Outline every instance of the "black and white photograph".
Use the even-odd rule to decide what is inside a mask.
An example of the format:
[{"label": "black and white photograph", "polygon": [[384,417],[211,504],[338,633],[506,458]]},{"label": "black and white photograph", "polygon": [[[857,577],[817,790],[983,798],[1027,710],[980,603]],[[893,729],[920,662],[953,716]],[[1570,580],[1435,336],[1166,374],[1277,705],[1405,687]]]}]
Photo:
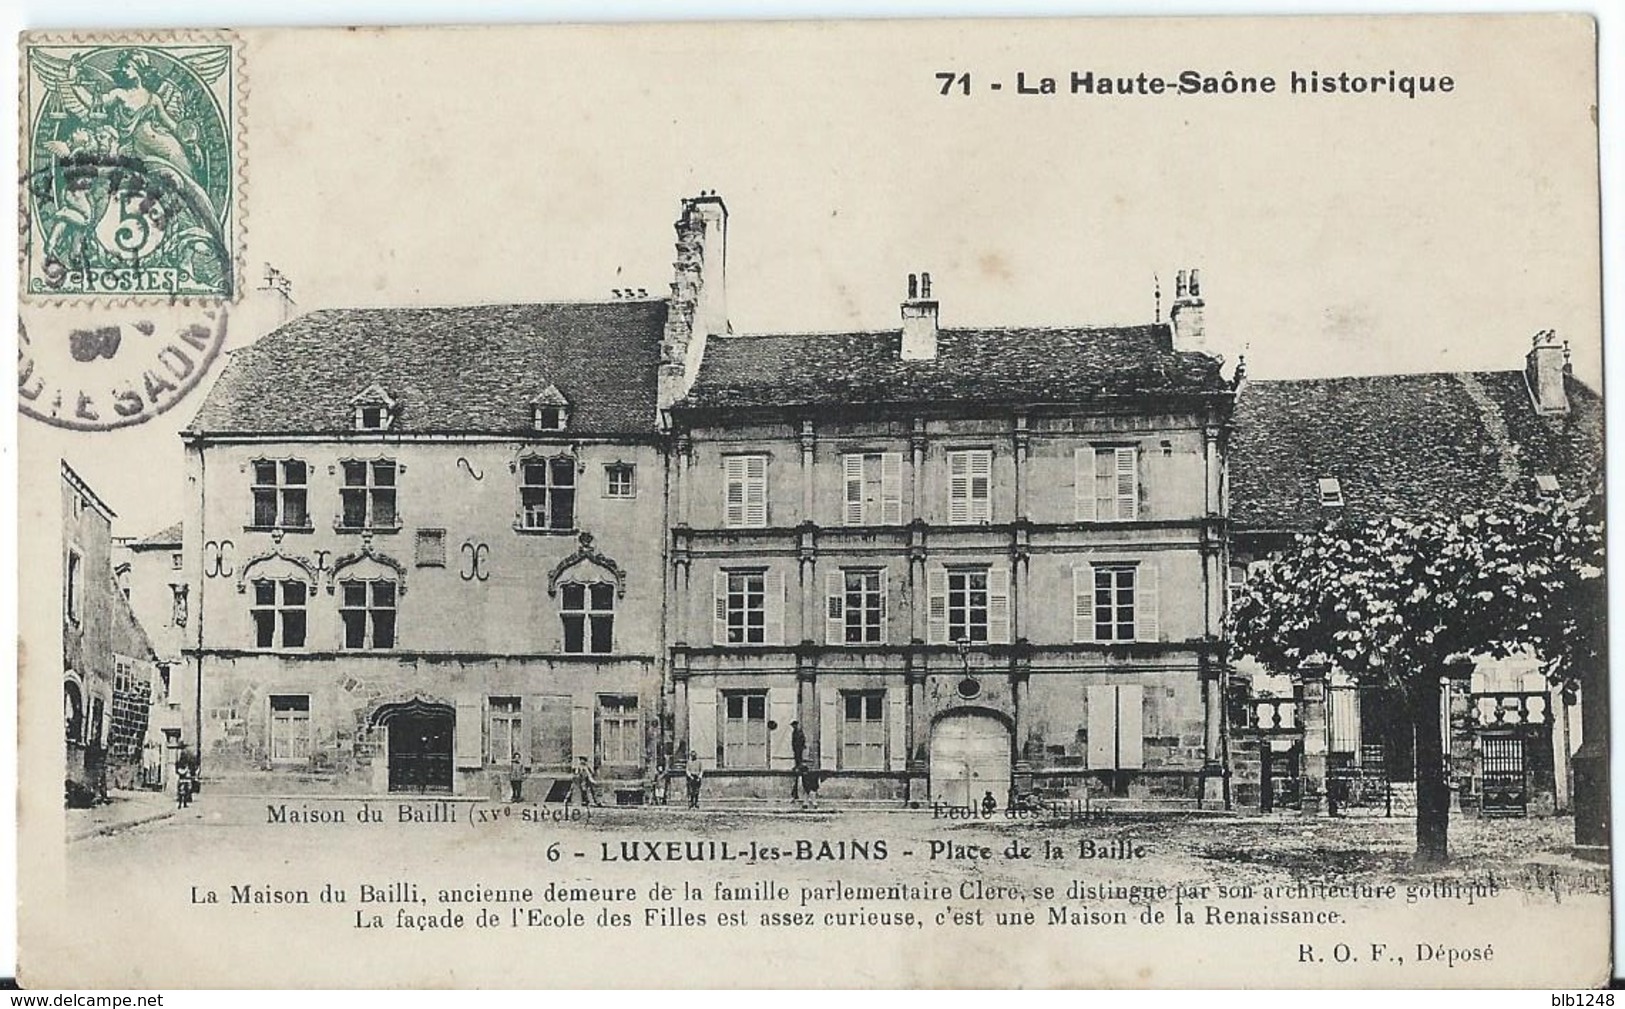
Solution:
[{"label": "black and white photograph", "polygon": [[53,988],[1585,988],[1608,984],[1611,967],[1608,655],[1596,27],[1585,15],[859,21],[25,33],[21,41],[18,405],[19,595],[20,980]]}]

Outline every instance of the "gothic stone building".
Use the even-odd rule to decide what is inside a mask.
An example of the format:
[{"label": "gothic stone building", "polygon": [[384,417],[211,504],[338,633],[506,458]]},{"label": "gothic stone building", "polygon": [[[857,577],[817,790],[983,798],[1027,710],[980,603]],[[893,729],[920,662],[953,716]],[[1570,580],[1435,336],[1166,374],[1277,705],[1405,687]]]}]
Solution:
[{"label": "gothic stone building", "polygon": [[803,761],[823,771],[825,796],[970,804],[1034,788],[1057,797],[1093,791],[1192,798],[1221,783],[1222,688],[1215,652],[1222,616],[1225,558],[1225,446],[1233,396],[1215,358],[1202,352],[1201,302],[1192,276],[1166,324],[1031,329],[943,327],[926,277],[911,278],[899,328],[872,332],[723,336],[711,340],[692,388],[674,407],[673,576],[668,611],[677,752],[706,767],[706,790],[723,795],[789,797],[794,762],[792,723],[804,731]]},{"label": "gothic stone building", "polygon": [[336,791],[433,791],[480,795],[504,789],[514,752],[532,768],[537,798],[584,756],[611,782],[640,783],[653,765],[661,705],[664,461],[657,425],[657,391],[668,304],[647,298],[595,303],[525,304],[453,308],[318,311],[295,320],[235,354],[185,435],[189,508],[183,532],[193,575],[187,653],[195,698],[186,714],[189,738],[202,738],[205,773],[280,789],[292,781]]},{"label": "gothic stone building", "polygon": [[[1570,374],[1564,348],[1548,333],[1537,334],[1522,369],[1240,383],[1231,457],[1233,545],[1232,582],[1244,582],[1250,565],[1290,547],[1294,535],[1326,525],[1390,516],[1453,515],[1550,493],[1578,498],[1600,484],[1603,454],[1601,397]],[[1568,758],[1580,727],[1567,710],[1560,692],[1545,682],[1532,655],[1502,660],[1479,659],[1470,682],[1455,684],[1445,702],[1456,794],[1464,808],[1480,807],[1486,774],[1524,784],[1521,800],[1514,786],[1488,798],[1517,801],[1534,811],[1567,808]],[[1326,690],[1324,733],[1310,732],[1302,748],[1321,751],[1328,765],[1380,773],[1400,783],[1413,781],[1415,756],[1411,728],[1386,691],[1353,683],[1333,668]],[[1296,687],[1241,659],[1236,684],[1292,701]],[[1259,803],[1257,766],[1234,744],[1239,803]],[[1257,729],[1258,707],[1238,713],[1240,727]],[[1273,744],[1280,750],[1299,745],[1289,732]]]}]

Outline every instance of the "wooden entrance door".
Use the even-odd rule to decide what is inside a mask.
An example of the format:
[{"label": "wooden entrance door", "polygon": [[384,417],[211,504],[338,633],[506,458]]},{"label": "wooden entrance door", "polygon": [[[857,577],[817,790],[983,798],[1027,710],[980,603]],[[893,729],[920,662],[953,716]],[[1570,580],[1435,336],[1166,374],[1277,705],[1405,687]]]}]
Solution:
[{"label": "wooden entrance door", "polygon": [[389,789],[393,792],[451,792],[453,782],[453,712],[448,706],[414,706],[396,713],[387,720],[388,732]]},{"label": "wooden entrance door", "polygon": [[978,808],[985,794],[991,792],[1002,808],[1007,801],[1011,782],[1012,754],[1011,733],[1004,723],[990,715],[966,712],[948,715],[938,721],[933,729],[930,754],[930,793],[932,802],[961,807]]}]

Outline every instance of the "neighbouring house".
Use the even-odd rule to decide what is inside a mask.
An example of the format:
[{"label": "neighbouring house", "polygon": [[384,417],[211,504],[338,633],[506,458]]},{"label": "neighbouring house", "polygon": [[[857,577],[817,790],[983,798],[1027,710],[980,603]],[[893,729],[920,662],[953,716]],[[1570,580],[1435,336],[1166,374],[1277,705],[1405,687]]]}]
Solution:
[{"label": "neighbouring house", "polygon": [[707,790],[726,796],[787,797],[796,764],[791,724],[798,721],[807,742],[801,761],[821,771],[824,795],[839,798],[971,805],[1035,792],[1058,798],[1093,793],[1192,800],[1222,794],[1223,665],[1218,659],[1224,580],[1224,467],[1233,393],[1204,340],[1199,279],[1195,271],[1181,277],[1169,323],[1035,328],[942,325],[929,274],[910,276],[899,327],[869,332],[729,335],[711,340],[692,389],[674,406],[673,575],[668,617],[677,751],[704,763]]},{"label": "neighbouring house", "polygon": [[142,784],[146,787],[173,790],[174,763],[180,747],[182,733],[180,703],[170,690],[172,676],[180,665],[185,630],[189,617],[189,588],[182,550],[182,523],[175,523],[147,536],[115,542],[114,554],[121,587],[140,626],[144,628],[156,657],[148,728],[142,744]]},{"label": "neighbouring house", "polygon": [[[1232,583],[1244,583],[1250,566],[1290,548],[1294,535],[1328,524],[1390,516],[1452,515],[1547,494],[1582,495],[1600,485],[1603,461],[1603,405],[1600,395],[1571,376],[1566,349],[1549,333],[1537,334],[1522,369],[1273,381],[1243,381],[1238,392],[1231,457]],[[1571,756],[1583,739],[1579,716],[1539,672],[1533,655],[1508,659],[1478,658],[1470,681],[1454,685],[1445,710],[1454,784],[1460,806],[1488,813],[1567,810]],[[1325,688],[1326,741],[1308,740],[1352,778],[1400,783],[1404,793],[1415,774],[1414,732],[1386,689],[1359,685],[1333,668]],[[1242,804],[1269,803],[1296,787],[1304,743],[1292,714],[1272,743],[1258,744],[1259,721],[1291,707],[1304,689],[1243,659],[1238,662],[1237,695],[1236,724],[1256,756],[1249,760],[1233,745]],[[1272,750],[1276,796],[1256,760],[1258,745]]]}]

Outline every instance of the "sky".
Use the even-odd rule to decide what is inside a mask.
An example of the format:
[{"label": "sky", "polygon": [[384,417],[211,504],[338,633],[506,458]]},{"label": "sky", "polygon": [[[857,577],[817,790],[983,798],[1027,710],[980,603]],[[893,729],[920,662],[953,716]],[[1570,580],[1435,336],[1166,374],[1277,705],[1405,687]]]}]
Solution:
[{"label": "sky", "polygon": [[[286,32],[248,34],[244,109],[246,262],[254,280],[268,262],[292,280],[296,312],[328,307],[602,299],[615,287],[664,291],[671,277],[673,223],[681,197],[714,188],[729,205],[728,312],[737,333],[895,327],[908,272],[931,271],[944,326],[1136,323],[1152,319],[1154,277],[1168,306],[1177,269],[1200,267],[1212,346],[1257,378],[1520,367],[1532,333],[1550,328],[1572,343],[1577,375],[1601,384],[1594,92],[1589,64],[1573,57],[1586,22],[1412,20],[1403,28],[1353,18],[1334,21],[928,23]],[[72,436],[23,419],[24,458],[63,454],[120,514],[115,533],[143,536],[182,516],[180,429],[203,398],[207,380],[187,404],[136,429]],[[1069,73],[1176,75],[1183,70],[1288,79],[1292,71],[1450,74],[1456,90],[1414,100],[1389,96],[1083,96],[1066,94]],[[271,296],[256,292],[233,312],[230,347],[248,344],[281,318]],[[1061,95],[1017,95],[1017,76],[1058,78]],[[938,71],[971,74],[972,95],[939,95]]]}]

